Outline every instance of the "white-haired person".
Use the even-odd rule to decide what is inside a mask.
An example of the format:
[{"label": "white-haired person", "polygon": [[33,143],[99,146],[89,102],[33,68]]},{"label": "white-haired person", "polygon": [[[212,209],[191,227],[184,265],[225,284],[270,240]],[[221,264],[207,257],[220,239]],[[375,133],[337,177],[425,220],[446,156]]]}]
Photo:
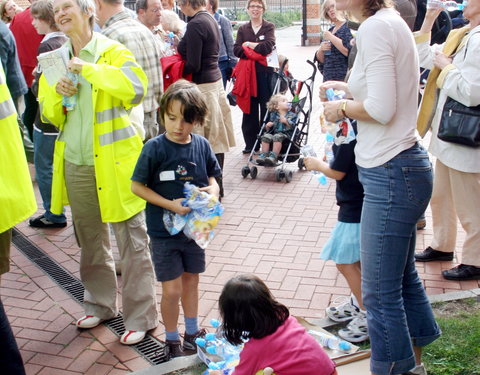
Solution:
[{"label": "white-haired person", "polygon": [[[69,41],[62,47],[70,57],[67,67],[68,75],[75,74],[78,79],[78,85],[65,75],[56,83],[50,86],[44,75],[40,78],[39,99],[43,118],[56,126],[60,131],[55,147],[51,211],[59,214],[63,203],[69,201],[77,238],[81,249],[80,276],[85,288],[84,299],[85,315],[76,322],[77,327],[86,329],[95,327],[103,321],[114,317],[118,314],[117,300],[117,282],[109,235],[109,222],[114,231],[122,262],[122,300],[123,314],[126,330],[119,342],[129,345],[143,340],[147,331],[158,326],[158,315],[156,307],[155,280],[148,244],[144,215],[145,202],[130,191],[130,178],[142,148],[142,141],[132,125],[127,110],[142,102],[146,92],[147,78],[129,50],[121,44],[93,31],[95,16],[95,5],[93,0],[54,0],[53,7],[56,23],[61,31],[68,36]],[[75,99],[76,103],[67,110],[62,104],[62,98]]]}]

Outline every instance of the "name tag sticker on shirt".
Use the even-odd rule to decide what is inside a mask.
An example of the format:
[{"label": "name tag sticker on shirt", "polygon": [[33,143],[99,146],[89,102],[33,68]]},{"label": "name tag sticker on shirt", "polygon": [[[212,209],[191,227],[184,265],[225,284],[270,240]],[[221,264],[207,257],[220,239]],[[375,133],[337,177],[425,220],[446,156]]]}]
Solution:
[{"label": "name tag sticker on shirt", "polygon": [[264,40],[265,38],[264,34],[263,36],[262,34],[260,37],[259,35],[259,40]]},{"label": "name tag sticker on shirt", "polygon": [[159,174],[160,181],[174,181],[175,179],[175,172],[172,170],[168,171],[164,171]]}]

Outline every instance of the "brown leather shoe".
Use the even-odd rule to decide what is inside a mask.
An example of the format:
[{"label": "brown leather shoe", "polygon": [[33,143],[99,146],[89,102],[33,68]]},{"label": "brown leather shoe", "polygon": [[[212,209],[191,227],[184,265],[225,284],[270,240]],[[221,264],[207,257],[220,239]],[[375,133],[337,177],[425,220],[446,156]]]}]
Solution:
[{"label": "brown leather shoe", "polygon": [[442,271],[443,277],[448,280],[456,280],[460,281],[467,280],[480,280],[480,267],[469,265],[461,264],[451,269]]},{"label": "brown leather shoe", "polygon": [[450,252],[444,252],[433,249],[431,247],[427,247],[423,252],[417,253],[415,255],[415,260],[420,262],[441,261],[449,261],[453,260],[453,252],[449,253]]}]

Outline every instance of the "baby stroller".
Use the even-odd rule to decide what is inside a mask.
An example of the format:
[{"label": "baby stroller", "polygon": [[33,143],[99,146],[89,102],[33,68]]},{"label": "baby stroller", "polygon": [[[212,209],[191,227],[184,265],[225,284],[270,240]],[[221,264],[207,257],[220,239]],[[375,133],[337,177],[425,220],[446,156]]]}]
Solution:
[{"label": "baby stroller", "polygon": [[[297,161],[301,155],[300,148],[307,143],[308,139],[310,117],[312,110],[312,93],[316,72],[316,68],[313,62],[307,60],[307,62],[312,68],[312,75],[303,81],[298,81],[290,79],[284,74],[283,67],[277,73],[277,78],[274,91],[274,94],[279,93],[285,82],[288,82],[287,86],[294,98],[292,102],[292,110],[297,113],[297,121],[291,133],[291,136],[283,141],[282,148],[275,165],[270,166],[264,165],[261,166],[277,168],[275,171],[275,178],[278,182],[284,179],[288,183],[292,180],[293,174],[292,170],[285,170],[286,163],[291,163]],[[266,125],[268,121],[270,113],[267,112],[264,119],[256,140],[248,159],[247,165],[242,168],[241,173],[245,179],[249,174],[253,180],[258,176],[258,164],[254,158],[259,153],[254,151],[259,148],[259,144],[262,136],[266,129]],[[299,168],[302,168],[299,163]]]}]

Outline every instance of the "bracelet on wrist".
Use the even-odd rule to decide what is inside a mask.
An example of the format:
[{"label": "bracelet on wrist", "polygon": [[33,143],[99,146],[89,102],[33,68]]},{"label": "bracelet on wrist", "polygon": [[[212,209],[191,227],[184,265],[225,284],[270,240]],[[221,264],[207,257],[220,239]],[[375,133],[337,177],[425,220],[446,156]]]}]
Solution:
[{"label": "bracelet on wrist", "polygon": [[341,113],[342,111],[343,118],[347,118],[348,117],[346,112],[347,106],[348,101],[347,100],[343,100],[340,107]]}]

